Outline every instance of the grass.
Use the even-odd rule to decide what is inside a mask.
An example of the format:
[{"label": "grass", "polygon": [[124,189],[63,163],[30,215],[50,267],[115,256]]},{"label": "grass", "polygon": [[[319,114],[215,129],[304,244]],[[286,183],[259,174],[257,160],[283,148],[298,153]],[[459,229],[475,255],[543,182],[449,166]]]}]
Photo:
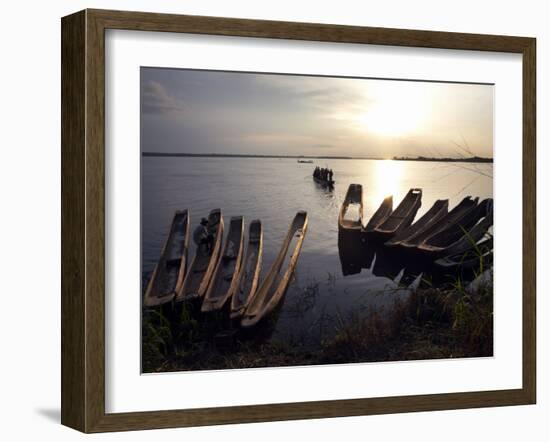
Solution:
[{"label": "grass", "polygon": [[474,292],[469,291],[458,281],[445,289],[431,288],[418,289],[406,298],[383,310],[371,310],[365,315],[354,314],[347,317],[338,314],[331,338],[323,340],[313,351],[295,342],[282,343],[263,339],[255,334],[251,337],[239,332],[228,334],[229,338],[220,345],[220,332],[230,328],[220,326],[219,318],[207,318],[199,323],[189,307],[185,307],[174,317],[178,325],[169,327],[169,319],[157,312],[148,312],[143,323],[143,370],[147,372],[226,369],[242,368],[392,361],[493,356],[493,300],[491,284],[481,286]]}]

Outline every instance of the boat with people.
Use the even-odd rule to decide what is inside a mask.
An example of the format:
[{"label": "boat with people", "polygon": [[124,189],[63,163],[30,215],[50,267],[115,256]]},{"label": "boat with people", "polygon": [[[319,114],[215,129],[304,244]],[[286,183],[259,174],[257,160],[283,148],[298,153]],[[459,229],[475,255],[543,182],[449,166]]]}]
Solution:
[{"label": "boat with people", "polygon": [[416,188],[412,188],[408,192],[396,209],[391,212],[387,218],[371,230],[367,232],[371,238],[378,240],[386,240],[402,230],[410,226],[416,215],[421,205],[422,193],[422,189]]},{"label": "boat with people", "polygon": [[321,168],[317,166],[313,172],[313,178],[315,182],[323,186],[329,187],[333,187],[335,183],[333,177],[333,173],[332,169],[326,168]]},{"label": "boat with people", "polygon": [[171,301],[182,284],[186,273],[190,231],[190,219],[188,210],[178,210],[174,214],[168,235],[161,251],[160,257],[154,269],[146,289],[143,303],[145,307],[153,307],[161,305]]},{"label": "boat with people", "polygon": [[298,163],[311,164],[313,163],[313,160],[299,160],[301,159],[297,160]]},{"label": "boat with people", "polygon": [[292,275],[295,269],[301,251],[308,225],[308,216],[306,211],[300,211],[295,216],[289,228],[278,255],[271,268],[244,312],[241,319],[241,326],[247,328],[254,326],[267,317],[274,311],[281,301],[288,287]]},{"label": "boat with people", "polygon": [[207,230],[211,238],[211,242],[210,246],[202,245],[197,247],[195,255],[190,265],[182,285],[177,291],[174,299],[175,303],[178,303],[195,299],[202,298],[205,294],[213,274],[217,261],[220,252],[224,228],[224,224],[221,209],[213,209],[208,216]]},{"label": "boat with people", "polygon": [[347,191],[339,212],[338,223],[339,232],[355,232],[359,233],[362,229],[363,225],[363,189],[361,184],[350,184]]},{"label": "boat with people", "polygon": [[263,250],[263,232],[261,220],[253,220],[249,226],[248,242],[240,273],[238,277],[239,283],[236,291],[231,299],[230,318],[235,319],[240,318],[250,302],[256,294],[260,276]]},{"label": "boat with people", "polygon": [[239,282],[238,278],[242,261],[244,242],[244,220],[243,216],[234,216],[230,219],[228,232],[223,251],[219,255],[211,280],[203,300],[201,308],[202,313],[220,310],[234,294],[237,290]]}]

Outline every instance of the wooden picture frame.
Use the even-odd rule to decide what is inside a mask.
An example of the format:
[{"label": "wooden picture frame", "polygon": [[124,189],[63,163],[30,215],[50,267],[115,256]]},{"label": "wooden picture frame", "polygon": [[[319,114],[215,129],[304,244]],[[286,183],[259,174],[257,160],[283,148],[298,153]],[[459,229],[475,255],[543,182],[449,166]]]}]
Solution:
[{"label": "wooden picture frame", "polygon": [[[62,18],[62,404],[61,419],[63,424],[84,432],[98,432],[331,417],[528,404],[536,403],[536,312],[535,301],[536,265],[536,42],[533,38],[301,23],[98,10],[85,10]],[[523,386],[518,389],[291,403],[107,414],[105,408],[105,161],[105,29],[154,31],[298,40],[517,53],[522,55],[523,79],[523,324]]]}]

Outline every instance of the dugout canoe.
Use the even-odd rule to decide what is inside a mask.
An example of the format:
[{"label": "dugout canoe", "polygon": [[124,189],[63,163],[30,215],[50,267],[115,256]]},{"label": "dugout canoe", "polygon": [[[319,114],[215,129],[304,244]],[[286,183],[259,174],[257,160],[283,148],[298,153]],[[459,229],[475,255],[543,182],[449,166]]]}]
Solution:
[{"label": "dugout canoe", "polygon": [[385,243],[386,246],[395,246],[400,242],[429,228],[437,224],[442,218],[448,214],[449,199],[444,200],[437,200],[427,212],[415,222],[408,227],[402,230]]},{"label": "dugout canoe", "polygon": [[445,229],[440,231],[423,241],[417,248],[421,252],[440,256],[443,254],[456,254],[468,249],[484,236],[488,229],[493,223],[493,198],[488,198],[479,203],[476,207],[465,214],[459,221]]},{"label": "dugout canoe", "polygon": [[488,238],[465,251],[437,259],[434,263],[434,265],[438,271],[448,271],[459,268],[468,269],[475,268],[477,267],[483,269],[492,264],[493,256],[493,238]]},{"label": "dugout canoe", "polygon": [[233,295],[231,301],[230,318],[235,319],[240,318],[251,300],[255,296],[259,281],[262,260],[263,248],[263,234],[262,225],[260,220],[253,220],[250,224],[246,252],[238,279],[239,283],[236,291]]},{"label": "dugout canoe", "polygon": [[[363,190],[361,184],[350,184],[347,191],[339,213],[338,222],[339,232],[360,232],[362,228],[363,218]],[[352,206],[358,211],[358,219],[345,219]]]},{"label": "dugout canoe", "polygon": [[398,242],[395,244],[408,249],[415,248],[428,238],[439,232],[455,225],[467,214],[476,208],[478,200],[478,198],[472,199],[471,196],[466,197],[456,206],[437,222],[416,233],[404,240]]},{"label": "dugout canoe", "polygon": [[[269,316],[281,301],[287,289],[298,260],[307,229],[308,221],[307,211],[299,211],[292,222],[276,259],[254,297],[250,302],[243,315],[241,321],[242,327],[251,327],[255,325],[263,319]],[[285,263],[288,263],[284,269]]]},{"label": "dugout canoe", "polygon": [[335,181],[333,180],[324,180],[313,176],[314,181],[319,184],[326,187],[333,187],[335,183]]},{"label": "dugout canoe", "polygon": [[190,221],[188,210],[175,211],[172,221],[169,233],[161,251],[161,255],[155,267],[145,293],[144,302],[144,307],[154,307],[171,301],[183,283],[186,271],[189,241]]},{"label": "dugout canoe", "polygon": [[213,209],[208,216],[208,231],[213,237],[213,244],[212,249],[209,253],[203,246],[197,248],[194,258],[190,265],[181,288],[177,292],[176,296],[174,300],[177,303],[194,299],[202,298],[205,294],[213,274],[221,248],[224,228],[224,224],[221,209]]},{"label": "dugout canoe", "polygon": [[388,239],[399,232],[403,229],[409,227],[421,205],[422,193],[422,189],[416,188],[412,188],[408,192],[396,209],[385,220],[372,230],[371,236],[377,239]]},{"label": "dugout canoe", "polygon": [[377,210],[373,215],[366,226],[364,230],[365,232],[370,234],[372,232],[381,224],[386,221],[392,212],[393,206],[393,196],[391,195],[385,198]]},{"label": "dugout canoe", "polygon": [[201,312],[208,312],[220,310],[228,300],[233,296],[237,289],[239,283],[238,278],[242,262],[244,243],[244,218],[241,216],[235,216],[230,219],[228,232],[224,247],[220,254],[209,285],[203,300],[201,308]]}]

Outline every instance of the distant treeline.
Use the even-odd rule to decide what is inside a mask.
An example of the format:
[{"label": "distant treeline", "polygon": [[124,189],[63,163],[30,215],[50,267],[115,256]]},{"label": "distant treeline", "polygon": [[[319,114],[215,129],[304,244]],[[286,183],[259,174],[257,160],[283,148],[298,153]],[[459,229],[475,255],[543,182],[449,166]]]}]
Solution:
[{"label": "distant treeline", "polygon": [[[275,159],[298,159],[309,160],[318,159],[335,160],[340,159],[351,160],[355,159],[370,160],[381,160],[385,158],[369,157],[337,156],[314,156],[292,155],[273,155],[251,154],[206,153],[204,154],[190,153],[152,152],[142,152],[143,157],[199,157],[222,158],[252,158]],[[494,159],[474,156],[467,158],[434,158],[419,156],[417,157],[393,157],[393,160],[400,161],[422,161],[445,162],[460,162],[483,163],[492,163]]]},{"label": "distant treeline", "polygon": [[444,162],[459,162],[482,163],[493,163],[493,158],[488,158],[475,156],[466,158],[440,158],[417,156],[419,157],[393,157],[393,160],[400,161],[421,161]]},{"label": "distant treeline", "polygon": [[378,159],[376,158],[371,158],[363,157],[363,158],[344,156],[309,156],[287,155],[272,155],[250,154],[235,154],[213,153],[200,154],[190,153],[167,153],[147,152],[143,152],[142,155],[149,157],[203,157],[226,158],[271,158],[294,159]]}]

